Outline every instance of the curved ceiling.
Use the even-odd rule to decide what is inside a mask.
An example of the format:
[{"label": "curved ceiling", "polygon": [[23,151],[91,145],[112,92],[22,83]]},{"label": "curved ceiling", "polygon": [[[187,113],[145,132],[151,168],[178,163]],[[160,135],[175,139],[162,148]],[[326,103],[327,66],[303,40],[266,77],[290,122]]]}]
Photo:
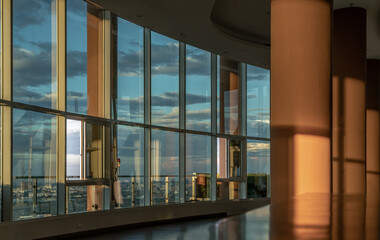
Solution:
[{"label": "curved ceiling", "polygon": [[[251,43],[246,41],[237,39],[219,30],[210,19],[211,13],[215,3],[222,0],[120,0],[90,0],[93,2],[130,21],[142,26],[170,37],[192,45],[239,61],[249,63],[269,69],[270,59],[270,50],[269,46]],[[265,36],[265,41],[269,40],[270,30],[270,18],[268,14],[266,25],[260,19],[258,13],[267,13],[270,9],[269,1],[254,1],[250,0],[250,8],[246,10],[244,16],[240,14],[241,4],[247,1],[235,0],[229,2],[238,3],[235,9],[229,11],[231,18],[236,18],[234,24],[241,24],[244,29],[254,29],[260,32],[259,36]],[[254,21],[251,20],[253,15],[256,15]]]},{"label": "curved ceiling", "polygon": [[[178,40],[239,61],[267,68],[270,66],[270,0],[255,1],[251,0],[178,0],[91,0],[91,1],[132,22]],[[380,59],[380,0],[334,0],[334,9],[353,6],[367,8],[367,58]]]}]

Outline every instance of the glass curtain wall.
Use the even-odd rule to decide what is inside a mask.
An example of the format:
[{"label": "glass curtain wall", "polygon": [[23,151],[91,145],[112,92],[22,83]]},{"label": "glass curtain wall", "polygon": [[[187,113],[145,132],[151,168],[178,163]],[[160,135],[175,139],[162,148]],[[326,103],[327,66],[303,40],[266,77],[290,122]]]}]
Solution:
[{"label": "glass curtain wall", "polygon": [[248,140],[247,143],[247,197],[250,198],[265,197],[269,197],[270,193],[270,142],[268,141]]},{"label": "glass curtain wall", "polygon": [[160,204],[179,203],[179,133],[175,132],[152,129],[151,134],[151,204],[154,205]]},{"label": "glass curtain wall", "polygon": [[56,153],[56,124],[57,118],[53,115],[26,110],[17,109],[13,109],[13,162],[12,166],[13,170],[13,183],[12,187],[13,195],[13,219],[16,220],[57,215],[57,195],[56,172],[56,162],[57,158]]},{"label": "glass curtain wall", "polygon": [[269,70],[250,65],[247,65],[247,136],[255,137],[268,138],[270,137],[270,74]]},{"label": "glass curtain wall", "polygon": [[109,179],[106,178],[106,167],[107,163],[104,158],[104,134],[105,128],[103,125],[79,120],[68,119],[66,125],[66,136],[67,140],[66,159],[67,212],[68,213],[73,213],[108,209],[109,207],[107,203],[108,199],[107,195],[109,191]]},{"label": "glass curtain wall", "polygon": [[188,45],[186,45],[186,129],[191,130],[210,132],[211,128],[211,53]]},{"label": "glass curtain wall", "polygon": [[119,120],[142,123],[144,122],[144,29],[121,18],[113,16],[112,35],[113,67],[114,76],[113,77],[113,110],[114,118]]},{"label": "glass curtain wall", "polygon": [[104,105],[103,97],[104,93],[103,77],[104,73],[103,56],[103,50],[104,46],[103,37],[103,10],[96,7],[83,1],[73,0],[67,0],[66,9],[67,7],[67,20],[66,24],[67,32],[67,54],[66,58],[67,78],[67,112],[91,115],[92,116],[103,117]]},{"label": "glass curtain wall", "polygon": [[[247,73],[242,63],[184,44],[180,52],[180,42],[131,23],[85,1],[75,0],[66,0],[66,18],[62,17],[59,6],[63,2],[56,0],[12,0],[12,50],[13,58],[8,59],[13,68],[3,76],[13,75],[13,79],[2,79],[1,87],[13,85],[13,101],[0,100],[3,107],[11,111],[0,111],[5,119],[12,119],[11,137],[12,149],[1,149],[12,156],[10,171],[0,177],[9,176],[12,186],[7,192],[0,188],[0,200],[12,198],[11,215],[4,214],[4,221],[18,220],[119,208],[172,204],[182,202],[245,198],[242,186],[247,186],[247,198],[270,197],[270,84],[269,71],[258,67],[247,65]],[[211,168],[216,163],[216,186],[211,184],[212,175]],[[57,183],[62,177],[65,182],[63,191]],[[57,44],[66,44],[66,52],[61,52]],[[217,119],[211,119],[212,110],[216,111]],[[111,83],[105,76],[110,68]],[[245,113],[245,100],[247,107],[247,119],[242,119]],[[65,161],[65,169],[59,169],[61,161]],[[211,99],[218,106],[211,110]],[[242,94],[243,85],[247,84],[247,92]],[[66,91],[62,91],[56,86],[66,86]],[[58,63],[62,56],[66,56],[66,61]],[[181,80],[185,81],[179,90],[181,68]],[[60,106],[65,98],[66,108]],[[65,32],[65,36],[57,37],[60,32]],[[66,77],[62,74],[61,69],[66,69]],[[0,133],[7,137],[0,125]],[[247,134],[242,127],[247,123]],[[211,132],[211,126],[216,127],[216,132]],[[212,144],[213,137],[217,139],[216,144]],[[247,173],[247,184],[242,184],[245,180]],[[241,99],[246,94],[248,99]]]},{"label": "glass curtain wall", "polygon": [[127,207],[144,206],[144,129],[140,127],[136,127],[121,125],[115,125],[116,130],[117,148],[117,154],[114,169],[115,174],[114,179],[114,198],[116,203],[116,207]]},{"label": "glass curtain wall", "polygon": [[240,100],[241,96],[241,86],[239,74],[239,67],[240,63],[236,61],[220,56],[218,56],[218,67],[217,90],[217,96],[218,118],[218,133],[224,134],[235,135],[240,135],[239,129],[241,112]]},{"label": "glass curtain wall", "polygon": [[151,123],[154,125],[176,128],[179,128],[179,42],[167,37],[154,32],[152,32],[151,35]]},{"label": "glass curtain wall", "polygon": [[51,0],[41,1],[39,0],[13,0],[12,12],[13,14],[13,74],[13,100],[17,102],[48,108],[56,109],[57,105],[56,103],[57,83],[57,19],[56,8],[57,0]]},{"label": "glass curtain wall", "polygon": [[211,136],[206,135],[190,134],[186,134],[186,186],[185,190],[186,194],[186,201],[202,201],[211,199]]},{"label": "glass curtain wall", "polygon": [[247,65],[247,136],[252,137],[258,137],[263,140],[257,140],[251,139],[247,140],[247,198],[270,197],[270,115],[270,70],[265,69],[250,65]]}]

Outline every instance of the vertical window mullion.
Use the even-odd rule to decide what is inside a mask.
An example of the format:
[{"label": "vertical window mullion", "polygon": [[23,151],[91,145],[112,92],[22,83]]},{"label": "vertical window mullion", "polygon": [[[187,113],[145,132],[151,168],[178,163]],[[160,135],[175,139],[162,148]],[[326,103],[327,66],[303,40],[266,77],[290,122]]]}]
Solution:
[{"label": "vertical window mullion", "polygon": [[112,70],[111,61],[111,52],[112,32],[111,13],[108,9],[104,11],[104,17],[103,22],[104,32],[103,30],[104,38],[103,59],[104,72],[103,70],[104,75],[103,79],[104,93],[104,118],[108,119],[111,118],[111,68]]},{"label": "vertical window mullion", "polygon": [[149,29],[144,29],[144,123],[147,124],[151,124],[151,33]]},{"label": "vertical window mullion", "polygon": [[244,63],[240,63],[239,69],[240,81],[240,89],[241,93],[240,102],[241,109],[239,115],[240,113],[240,136],[247,136],[247,65]]},{"label": "vertical window mullion", "polygon": [[[149,29],[144,29],[144,124],[151,124],[151,44],[150,46],[151,40],[151,33]],[[150,128],[145,128],[144,133],[144,192],[144,196],[145,206],[150,206],[151,202],[151,158],[151,151],[150,147],[151,145],[150,138],[151,133]]]},{"label": "vertical window mullion", "polygon": [[[240,101],[240,105],[241,109],[239,115],[240,113],[240,135],[242,136],[246,136],[247,134],[247,65],[244,63],[240,63],[239,69],[240,81],[241,86],[240,87],[241,94]],[[241,184],[240,190],[240,194],[239,198],[242,199],[246,199],[247,177],[247,157],[246,144],[246,140],[242,141],[241,157],[242,165],[242,169],[241,167],[243,181]]]},{"label": "vertical window mullion", "polygon": [[[2,221],[7,222],[12,220],[12,167],[12,108],[3,106],[5,107],[1,107],[1,161],[2,167],[1,166],[2,175],[1,173],[2,185]],[[11,0],[2,0],[1,3],[1,26],[1,68],[1,97],[5,100],[12,101],[12,14],[12,4]]]},{"label": "vertical window mullion", "polygon": [[2,166],[1,168],[2,172],[1,176],[2,182],[2,221],[7,222],[12,221],[13,204],[12,189],[12,109],[4,105],[1,109],[1,125],[2,129],[1,134],[1,160]]},{"label": "vertical window mullion", "polygon": [[[212,134],[216,134],[217,130],[217,56],[216,54],[212,54],[211,59],[211,128]],[[216,200],[216,193],[217,163],[217,139],[215,135],[211,137],[211,200],[214,201]]]},{"label": "vertical window mullion", "polygon": [[[66,0],[57,0],[57,54],[58,52],[57,61],[57,102],[58,110],[62,111],[66,111]],[[57,123],[57,192],[57,215],[64,215],[66,212],[66,193],[65,189],[66,167],[66,121],[65,116],[58,116]]]},{"label": "vertical window mullion", "polygon": [[[179,109],[179,113],[180,129],[186,129],[186,64],[186,44],[180,41],[179,50]],[[179,191],[180,203],[185,203],[185,170],[186,162],[185,164],[186,159],[185,158],[186,154],[185,133],[181,131],[179,141],[180,145],[179,162]]]}]

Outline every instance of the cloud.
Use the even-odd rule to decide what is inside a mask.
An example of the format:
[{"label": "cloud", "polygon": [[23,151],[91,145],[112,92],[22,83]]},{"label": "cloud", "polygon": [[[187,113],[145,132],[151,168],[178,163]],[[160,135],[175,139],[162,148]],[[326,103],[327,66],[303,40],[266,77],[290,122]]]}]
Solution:
[{"label": "cloud", "polygon": [[27,89],[23,88],[18,88],[14,87],[13,89],[14,97],[13,97],[15,102],[19,102],[48,108],[55,108],[56,100],[57,98],[56,93],[52,93],[52,92],[41,94],[35,91],[31,91]]},{"label": "cloud", "polygon": [[[38,47],[39,51],[33,51],[16,46],[13,48],[13,63],[14,77],[13,75],[14,86],[29,87],[35,87],[52,84],[53,81],[56,81],[56,76],[52,70],[56,61],[55,56],[52,55],[52,44],[48,42],[29,42],[34,46]],[[87,56],[86,52],[72,51],[67,52],[67,77],[85,76],[87,72]]]},{"label": "cloud", "polygon": [[191,76],[192,75],[197,75],[210,76],[211,78],[211,53],[201,50],[193,48],[187,48],[186,55],[187,55],[186,60],[186,74]]},{"label": "cloud", "polygon": [[248,83],[250,81],[265,80],[269,80],[270,78],[270,71],[266,69],[261,68],[250,65],[248,65],[247,72],[247,79]]},{"label": "cloud", "polygon": [[76,131],[68,131],[71,129],[68,129],[67,136],[67,154],[77,155],[80,154],[80,145],[81,147],[80,138],[80,130]]},{"label": "cloud", "polygon": [[178,127],[179,123],[179,112],[178,107],[175,107],[171,109],[171,112],[167,113],[166,113],[161,109],[159,109],[152,107],[151,117],[152,119],[152,123],[153,125],[157,125],[169,127],[174,127],[174,128]]},{"label": "cloud", "polygon": [[211,101],[211,96],[197,95],[198,94],[187,93],[186,96],[186,105],[190,105],[202,103],[210,103]]},{"label": "cloud", "polygon": [[[179,52],[178,45],[173,43],[169,44],[163,45],[152,44],[152,74],[162,74],[176,76],[179,74]],[[141,49],[137,51],[131,51],[127,52],[121,51],[118,52],[118,70],[119,76],[135,76],[143,74],[143,53]],[[211,60],[210,53],[203,51],[195,51],[192,49],[187,52],[186,64],[187,76],[198,75],[210,76],[211,72]],[[135,41],[134,45],[141,46],[141,44]]]},{"label": "cloud", "polygon": [[87,72],[87,52],[83,51],[68,51],[67,54],[67,77],[86,76]]},{"label": "cloud", "polygon": [[266,142],[261,142],[257,141],[253,142],[248,140],[247,145],[247,164],[248,172],[251,173],[265,173],[269,174],[270,168],[270,143]]},{"label": "cloud", "polygon": [[210,121],[211,117],[211,109],[209,108],[205,109],[199,110],[187,110],[186,112],[186,116],[187,120],[191,120],[193,119],[199,121],[203,120],[207,120]]},{"label": "cloud", "polygon": [[151,67],[152,75],[159,74],[175,76],[179,74],[179,43],[169,43],[160,45],[152,43],[151,46],[151,62],[152,66]]},{"label": "cloud", "polygon": [[67,111],[71,112],[86,113],[87,111],[87,94],[85,93],[74,91],[68,91],[67,94]]},{"label": "cloud", "polygon": [[51,16],[51,8],[52,10],[51,3],[54,1],[48,0],[26,0],[28,1],[20,0],[13,0],[13,23],[15,27],[20,29],[26,27],[30,25],[39,25],[44,22],[49,21],[47,18]]},{"label": "cloud", "polygon": [[127,53],[122,51],[118,51],[118,64],[117,62],[118,68],[118,75],[119,77],[124,76],[143,76],[144,71],[143,53],[141,49],[140,51],[131,51]]},{"label": "cloud", "polygon": [[23,86],[21,87],[30,86],[39,86],[49,84],[51,84],[53,80],[55,81],[56,76],[52,75],[52,57],[51,52],[43,51],[43,49],[38,52],[34,52],[23,48],[15,47],[13,50],[13,76],[14,86]]},{"label": "cloud", "polygon": [[159,106],[168,107],[177,107],[179,104],[179,97],[178,92],[165,92],[159,95],[152,95],[151,98],[151,105],[155,107],[161,107]]}]

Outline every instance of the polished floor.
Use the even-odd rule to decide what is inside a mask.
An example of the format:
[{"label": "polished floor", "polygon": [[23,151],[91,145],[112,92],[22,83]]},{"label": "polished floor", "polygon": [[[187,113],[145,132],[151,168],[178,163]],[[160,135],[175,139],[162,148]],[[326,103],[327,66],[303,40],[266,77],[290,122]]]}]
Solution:
[{"label": "polished floor", "polygon": [[380,239],[379,231],[380,227],[379,216],[380,216],[378,196],[367,198],[363,196],[354,195],[348,196],[335,196],[316,194],[306,194],[282,203],[274,204],[253,210],[241,215],[218,219],[211,219],[173,223],[105,233],[106,234],[89,235],[76,240],[95,239],[113,239],[117,240],[132,239],[155,239],[159,240],[166,239],[186,239],[193,240],[210,239],[214,240],[233,239],[278,239],[282,240],[293,239],[351,239],[370,240]]}]

